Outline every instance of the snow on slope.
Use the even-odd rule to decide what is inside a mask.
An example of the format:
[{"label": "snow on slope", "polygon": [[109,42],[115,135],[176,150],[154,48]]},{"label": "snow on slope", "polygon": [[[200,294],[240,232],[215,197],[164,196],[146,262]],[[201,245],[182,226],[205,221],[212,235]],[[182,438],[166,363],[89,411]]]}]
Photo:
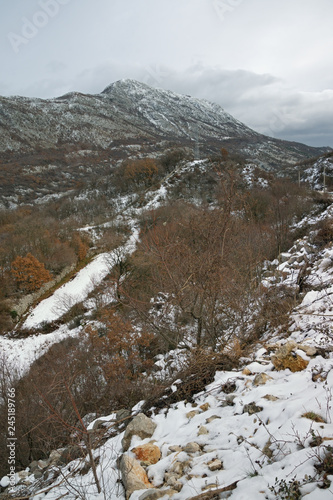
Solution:
[{"label": "snow on slope", "polygon": [[6,365],[14,379],[22,377],[29,369],[32,364],[40,357],[45,354],[52,345],[61,341],[69,337],[75,337],[79,335],[81,328],[69,329],[67,325],[62,325],[61,327],[48,334],[44,334],[32,335],[27,338],[16,339],[12,338],[0,337],[0,350],[4,357]]},{"label": "snow on slope", "polygon": [[53,295],[39,303],[30,314],[24,323],[22,328],[32,329],[44,322],[48,323],[60,318],[64,314],[75,304],[85,299],[89,294],[105,277],[110,271],[115,262],[116,256],[119,256],[119,251],[125,255],[134,251],[136,242],[138,237],[138,229],[134,228],[131,236],[126,244],[115,252],[104,253],[100,254],[71,280],[55,291]]},{"label": "snow on slope", "polygon": [[[270,275],[265,277],[264,286],[281,286],[296,287],[300,270],[306,266],[307,287],[302,302],[292,311],[290,324],[283,340],[279,331],[275,338],[266,340],[281,345],[292,339],[299,344],[297,353],[310,362],[303,371],[292,373],[289,369],[277,371],[273,369],[270,346],[264,344],[244,364],[247,370],[217,372],[213,383],[195,397],[195,403],[180,402],[153,414],[152,418],[157,425],[153,437],[142,440],[134,435],[130,448],[153,440],[162,452],[161,460],[147,468],[148,477],[155,488],[170,489],[164,483],[166,474],[176,466],[185,469],[178,479],[181,489],[172,496],[176,500],[188,500],[208,490],[219,489],[237,482],[236,488],[219,496],[236,500],[266,500],[300,498],[273,493],[281,487],[290,488],[299,481],[301,496],[309,500],[332,500],[333,487],[328,484],[333,478],[332,472],[327,473],[325,489],[322,477],[314,466],[318,463],[333,444],[332,401],[333,374],[332,329],[333,299],[332,291],[333,273],[333,250],[332,245],[318,252],[306,237],[297,241],[289,251],[282,255],[282,259],[271,264]],[[62,468],[62,475],[55,481],[53,489],[39,495],[40,486],[28,469],[24,480],[33,493],[30,498],[34,500],[55,500],[64,496],[69,500],[75,500],[79,491],[85,499],[125,499],[125,493],[119,479],[117,460],[122,455],[121,434],[108,440],[94,451],[94,456],[100,460],[96,469],[104,489],[101,494],[97,494],[91,470],[84,475],[72,473],[84,465],[78,459]],[[320,423],[303,416],[308,412],[314,412],[322,418]],[[143,500],[144,490],[138,490],[131,495],[130,500]],[[269,376],[265,383],[257,385],[256,378],[257,373]],[[221,461],[221,467],[210,471],[210,462]],[[331,217],[333,205],[318,218]],[[311,358],[301,347],[313,349]],[[225,385],[234,384],[234,392],[227,391]],[[188,443],[196,443],[191,452]],[[7,480],[3,477],[1,484],[5,485]],[[104,420],[112,420],[113,414]],[[67,475],[68,481],[62,479]]]},{"label": "snow on slope", "polygon": [[[308,367],[301,372],[292,373],[288,370],[274,371],[268,351],[260,348],[252,363],[248,363],[248,375],[241,371],[217,372],[213,383],[195,397],[195,404],[181,402],[157,413],[152,418],[157,425],[153,437],[141,440],[138,436],[133,436],[130,448],[153,441],[161,450],[161,460],[147,468],[149,480],[155,488],[162,487],[166,473],[177,468],[184,468],[178,480],[182,488],[171,497],[176,500],[188,500],[205,491],[217,489],[237,482],[237,488],[227,494],[233,500],[288,499],[300,497],[275,496],[270,489],[278,482],[282,480],[288,484],[296,480],[300,481],[302,495],[308,500],[332,500],[333,488],[319,489],[320,481],[308,479],[316,475],[314,465],[325,448],[313,445],[313,439],[322,439],[325,445],[333,444],[332,404],[333,359],[325,359],[320,356],[310,360]],[[101,494],[97,494],[91,471],[84,475],[70,473],[83,466],[78,459],[62,469],[62,474],[55,483],[56,487],[45,494],[36,493],[29,498],[36,500],[55,500],[64,496],[69,500],[76,499],[78,490],[86,498],[100,500],[125,499],[125,493],[118,480],[117,460],[122,454],[121,440],[123,433],[110,439],[94,451],[95,459],[100,458],[96,471],[104,487]],[[313,374],[319,365],[328,373],[326,381],[313,380]],[[256,385],[255,378],[258,373],[263,373],[271,377],[264,385]],[[317,412],[325,422],[315,422],[303,416],[307,412]],[[142,500],[145,490],[138,490],[131,495],[130,500]],[[34,476],[27,471],[26,483],[37,486]],[[235,391],[229,394],[224,390],[225,384],[235,383]],[[210,462],[219,460],[222,465],[215,470],[210,470]],[[69,478],[68,483],[63,480],[64,475]],[[333,480],[333,476],[329,474],[327,480]],[[105,420],[113,420],[113,414]],[[4,477],[1,484],[7,484]],[[192,452],[187,446],[191,443]],[[255,404],[254,411],[249,410]],[[164,490],[171,489],[164,485]]]}]

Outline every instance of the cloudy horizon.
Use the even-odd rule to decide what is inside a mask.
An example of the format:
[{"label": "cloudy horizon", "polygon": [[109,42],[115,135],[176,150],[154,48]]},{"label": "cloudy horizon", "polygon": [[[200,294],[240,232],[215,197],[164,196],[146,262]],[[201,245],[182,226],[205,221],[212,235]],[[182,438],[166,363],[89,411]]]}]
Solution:
[{"label": "cloudy horizon", "polygon": [[3,68],[0,78],[0,96],[21,95],[29,97],[51,98],[73,91],[88,93],[99,93],[112,82],[125,78],[132,78],[151,85],[215,102],[236,118],[257,131],[273,137],[300,142],[314,146],[333,146],[333,82],[332,59],[333,39],[330,25],[333,13],[333,2],[329,0],[272,0],[268,3],[263,0],[111,0],[99,0],[98,5],[89,0],[18,0],[2,7],[1,25],[2,41],[0,51]]}]

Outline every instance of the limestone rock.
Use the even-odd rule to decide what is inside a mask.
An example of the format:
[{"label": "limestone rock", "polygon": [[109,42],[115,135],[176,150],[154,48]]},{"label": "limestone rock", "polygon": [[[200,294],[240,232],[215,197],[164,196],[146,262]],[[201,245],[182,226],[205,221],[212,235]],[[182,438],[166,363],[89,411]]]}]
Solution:
[{"label": "limestone rock", "polygon": [[194,417],[200,413],[198,410],[193,410],[189,412],[186,415],[187,418],[190,419],[194,418]]},{"label": "limestone rock", "polygon": [[56,465],[59,463],[61,456],[62,452],[58,450],[54,450],[50,453],[49,458],[49,464],[52,465]]},{"label": "limestone rock", "polygon": [[160,460],[161,456],[161,452],[158,446],[155,445],[151,443],[150,443],[139,446],[131,450],[135,455],[136,459],[142,462],[146,465],[151,465],[155,464]]},{"label": "limestone rock", "polygon": [[49,460],[38,460],[38,467],[42,469],[43,469],[47,468],[50,462]]},{"label": "limestone rock", "polygon": [[128,455],[123,455],[120,461],[120,470],[122,478],[122,481],[126,491],[126,498],[128,499],[133,492],[137,490],[151,488],[153,487],[149,481],[145,471],[141,466],[137,460],[132,457]]},{"label": "limestone rock", "polygon": [[198,436],[203,435],[205,435],[209,434],[209,433],[208,429],[204,426],[200,426],[198,433]]},{"label": "limestone rock", "polygon": [[202,404],[200,407],[200,408],[202,411],[206,411],[210,408],[210,404],[208,403],[204,403],[206,404]]},{"label": "limestone rock", "polygon": [[171,466],[168,473],[165,474],[177,475],[176,476],[180,477],[184,475],[184,471],[189,467],[190,463],[189,461],[185,461],[183,462],[179,461],[175,461]]},{"label": "limestone rock", "polygon": [[264,400],[265,399],[269,401],[275,401],[279,400],[279,398],[273,395],[267,394],[264,396]]},{"label": "limestone rock", "polygon": [[190,442],[184,447],[184,451],[187,453],[195,453],[200,451],[200,447],[198,443],[194,442]]},{"label": "limestone rock", "polygon": [[223,465],[220,459],[214,459],[207,464],[210,471],[215,471],[223,469]]},{"label": "limestone rock", "polygon": [[17,474],[20,480],[26,479],[30,474],[30,472],[23,470],[21,472],[20,470]]},{"label": "limestone rock", "polygon": [[214,415],[206,419],[206,423],[208,424],[217,419],[221,419],[221,417],[217,415]]},{"label": "limestone rock", "polygon": [[272,377],[263,372],[256,375],[253,381],[253,385],[255,386],[264,385],[270,380],[272,380]]},{"label": "limestone rock", "polygon": [[294,349],[297,348],[297,344],[294,342],[289,342],[278,349],[271,359],[274,366],[277,371],[288,369],[293,372],[301,371],[305,369],[309,362],[294,352]]},{"label": "limestone rock", "polygon": [[311,346],[303,345],[299,345],[298,347],[299,349],[304,351],[307,355],[311,357],[311,356],[315,356],[317,353],[317,349],[315,347]]},{"label": "limestone rock", "polygon": [[133,435],[137,435],[142,439],[152,436],[156,428],[156,424],[152,420],[142,413],[140,413],[130,422],[126,429],[122,442],[123,450],[127,451],[130,445]]},{"label": "limestone rock", "polygon": [[168,479],[166,484],[172,488],[174,490],[178,492],[183,488],[183,484],[174,476],[170,476]]},{"label": "limestone rock", "polygon": [[[34,461],[30,463],[29,467],[31,472],[33,472],[39,468],[38,463],[37,461]],[[60,458],[60,453],[59,456]]]},{"label": "limestone rock", "polygon": [[247,376],[252,375],[252,373],[250,369],[246,367],[245,367],[242,372],[242,374]]}]

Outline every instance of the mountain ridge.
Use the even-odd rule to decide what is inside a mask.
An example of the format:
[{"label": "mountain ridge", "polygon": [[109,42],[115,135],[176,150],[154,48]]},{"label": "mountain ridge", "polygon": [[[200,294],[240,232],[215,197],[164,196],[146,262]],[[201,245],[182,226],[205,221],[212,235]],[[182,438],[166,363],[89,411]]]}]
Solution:
[{"label": "mountain ridge", "polygon": [[279,140],[265,136],[251,129],[233,117],[217,104],[170,91],[154,88],[134,80],[127,79],[117,81],[109,85],[99,94],[89,94],[73,92],[51,99],[44,99],[21,97],[0,97],[0,152],[13,156],[32,152],[39,148],[45,151],[52,148],[93,149],[109,150],[115,143],[125,146],[129,143],[144,144],[148,151],[153,150],[160,141],[164,140],[194,148],[197,143],[204,154],[216,153],[223,147],[232,153],[237,153],[267,169],[276,169],[326,152],[327,148],[317,148],[298,143]]}]

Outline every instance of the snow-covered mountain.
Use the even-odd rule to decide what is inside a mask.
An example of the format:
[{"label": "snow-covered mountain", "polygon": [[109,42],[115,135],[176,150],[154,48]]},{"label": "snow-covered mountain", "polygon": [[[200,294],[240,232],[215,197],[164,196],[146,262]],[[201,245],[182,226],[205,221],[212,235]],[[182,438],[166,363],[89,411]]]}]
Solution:
[{"label": "snow-covered mountain", "polygon": [[270,138],[252,130],[226,112],[217,104],[168,91],[154,88],[142,83],[129,79],[118,81],[110,85],[101,94],[91,95],[73,92],[57,98],[45,100],[41,99],[20,97],[0,98],[0,151],[10,156],[20,154],[58,149],[100,149],[107,150],[116,144],[145,144],[146,148],[156,148],[156,144],[166,140],[182,145],[193,146],[198,142],[201,150],[207,153],[217,151],[222,147],[255,161],[264,166],[278,168],[284,164],[292,164],[302,159],[318,156],[327,150],[323,148],[315,148],[300,144]]}]

